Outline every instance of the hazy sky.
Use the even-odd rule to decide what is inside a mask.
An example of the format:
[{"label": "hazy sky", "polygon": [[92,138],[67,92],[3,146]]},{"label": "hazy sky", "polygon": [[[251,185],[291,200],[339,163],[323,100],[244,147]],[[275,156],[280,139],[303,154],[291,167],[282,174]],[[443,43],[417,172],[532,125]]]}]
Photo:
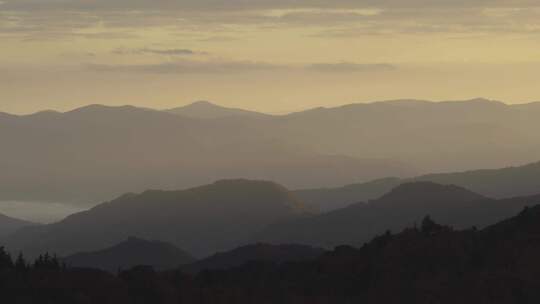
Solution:
[{"label": "hazy sky", "polygon": [[515,103],[540,100],[540,0],[201,0],[0,0],[0,111],[26,113],[48,108],[64,110],[91,103],[130,104],[160,108],[179,106],[197,100],[210,100],[225,105],[271,112],[282,112],[323,105],[329,106],[355,102],[400,98],[445,99],[466,99],[480,96]]}]

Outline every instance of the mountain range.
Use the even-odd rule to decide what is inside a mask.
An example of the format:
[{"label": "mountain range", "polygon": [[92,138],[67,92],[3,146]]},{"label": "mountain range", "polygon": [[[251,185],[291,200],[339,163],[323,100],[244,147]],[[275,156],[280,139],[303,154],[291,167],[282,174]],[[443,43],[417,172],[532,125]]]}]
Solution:
[{"label": "mountain range", "polygon": [[[2,299],[8,303],[112,303],[116,304],[131,303],[283,303],[287,304],[302,303],[338,304],[353,303],[418,303],[422,304],[437,303],[447,304],[460,303],[537,303],[540,298],[539,262],[540,248],[540,206],[523,208],[519,213],[483,229],[472,228],[461,230],[437,223],[437,218],[424,216],[418,226],[408,227],[397,233],[388,231],[372,238],[360,247],[342,245],[321,255],[287,261],[237,259],[237,257],[262,256],[256,252],[268,250],[278,252],[277,256],[294,255],[295,247],[271,247],[256,244],[218,255],[208,260],[218,261],[218,267],[191,273],[182,269],[157,271],[145,265],[123,270],[116,275],[96,269],[62,267],[55,258],[45,253],[32,264],[18,258],[15,264],[1,247],[0,250],[0,277],[3,288]],[[454,199],[474,199],[479,196],[453,187],[447,187]],[[397,195],[406,194],[406,189],[402,188],[387,199],[395,201]],[[433,194],[426,191],[425,198],[432,198]]]},{"label": "mountain range", "polygon": [[488,197],[499,199],[531,195],[540,193],[540,162],[522,166],[487,170],[477,170],[462,172],[438,174],[432,174],[411,178],[387,178],[365,183],[353,184],[342,187],[299,190],[294,193],[308,205],[322,211],[328,211],[338,209],[357,202],[366,202],[378,198],[401,184],[422,181],[429,181],[441,184],[457,185]]},{"label": "mountain range", "polygon": [[199,258],[252,243],[280,244],[299,244],[328,249],[341,244],[358,245],[387,230],[397,231],[420,222],[426,214],[436,217],[441,223],[459,228],[482,227],[492,224],[519,211],[524,207],[540,203],[540,196],[536,195],[505,199],[492,199],[455,185],[442,185],[431,182],[413,182],[400,185],[378,199],[359,203],[326,213],[316,214],[291,192],[284,187],[271,182],[243,180],[224,180],[209,185],[178,191],[147,191],[140,194],[126,194],[112,201],[101,204],[87,211],[74,214],[57,223],[23,228],[8,236],[3,243],[12,250],[21,251],[31,257],[44,252],[53,252],[63,257],[80,252],[92,252],[115,245],[131,236],[170,243]]},{"label": "mountain range", "polygon": [[[360,247],[339,246],[316,260],[278,265],[272,265],[267,263],[249,264],[224,271],[216,271],[185,278],[184,283],[197,282],[195,286],[179,291],[181,299],[191,303],[309,303],[333,304],[338,303],[419,303],[423,304],[434,303],[450,304],[455,303],[536,303],[540,298],[538,272],[540,268],[537,258],[540,253],[538,242],[540,235],[540,206],[523,209],[516,215],[496,223],[482,230],[478,229],[457,230],[450,226],[438,224],[436,218],[426,216],[417,227],[409,227],[397,233],[385,233],[371,239]],[[205,290],[203,297],[197,290]]]},{"label": "mountain range", "polygon": [[247,243],[254,232],[262,229],[272,223],[296,217],[305,216],[311,212],[292,194],[283,187],[271,182],[240,180],[225,180],[208,185],[180,191],[149,191],[139,194],[126,194],[112,201],[101,204],[87,211],[74,214],[57,223],[22,229],[9,236],[4,243],[10,248],[23,251],[26,255],[31,256],[45,252],[53,252],[61,256],[66,256],[80,252],[90,252],[113,246],[131,236],[147,239],[168,242],[198,257],[207,256],[219,251],[229,250]]},{"label": "mountain range", "polygon": [[528,196],[504,199],[491,199],[458,186],[450,185],[442,185],[430,182],[414,182],[400,185],[381,197],[372,201],[356,203],[344,208],[317,215],[296,219],[287,220],[271,225],[256,235],[252,240],[263,242],[279,244],[284,243],[296,243],[329,248],[343,244],[360,245],[377,235],[383,234],[386,230],[397,231],[419,224],[425,215],[431,215],[440,223],[461,229],[471,228],[473,226],[480,228],[493,224],[520,211],[525,207],[540,204],[540,195]]},{"label": "mountain range", "polygon": [[324,249],[301,245],[290,244],[286,245],[252,244],[243,246],[227,251],[219,252],[205,258],[197,260],[188,253],[169,243],[158,241],[150,241],[135,237],[130,238],[111,247],[96,251],[78,253],[62,258],[62,262],[71,268],[88,268],[104,270],[113,273],[134,268],[138,266],[151,267],[156,270],[172,270],[179,269],[187,273],[196,273],[211,270],[224,270],[238,267],[250,262],[269,262],[278,264],[289,262],[314,260],[320,257],[326,252]]},{"label": "mountain range", "polygon": [[10,217],[3,214],[0,214],[0,238],[6,237],[7,236],[24,227],[37,225],[34,223]]},{"label": "mountain range", "polygon": [[200,102],[176,109],[161,111],[128,106],[116,107],[93,105],[63,113],[48,111],[22,116],[0,113],[0,141],[3,151],[0,161],[0,200],[65,202],[92,205],[127,192],[141,192],[147,189],[182,189],[226,178],[242,178],[272,180],[294,189],[329,187],[393,176],[401,178],[431,173],[514,166],[538,161],[540,145],[533,130],[540,128],[538,104],[510,105],[484,99],[466,101],[432,102],[412,100],[402,100],[364,104],[353,104],[335,108],[320,108],[284,115],[270,115],[222,107],[206,102]]},{"label": "mountain range", "polygon": [[[282,115],[265,115],[257,120],[250,119],[248,124],[265,134],[277,138],[286,145],[297,145],[325,155],[341,155],[353,157],[383,159],[400,161],[421,172],[427,173],[468,170],[482,168],[498,168],[538,161],[540,146],[533,132],[539,125],[536,115],[540,114],[540,103],[508,105],[498,101],[480,98],[470,100],[434,102],[419,100],[397,100],[367,103],[359,103],[330,108],[318,108]],[[222,118],[232,124],[238,123],[240,117],[251,118],[258,116],[252,112],[226,108],[204,102],[187,106],[187,108],[203,108],[206,116]]]},{"label": "mountain range", "polygon": [[402,100],[361,104],[353,104],[335,108],[320,108],[291,114],[266,122],[269,132],[275,131],[284,141],[309,147],[313,150],[330,154],[345,155],[358,157],[391,159],[405,162],[422,173],[457,171],[485,168],[498,168],[538,161],[540,145],[533,131],[538,128],[540,123],[536,118],[540,112],[540,108],[537,103],[522,105],[507,105],[501,102],[484,99],[475,99],[466,101],[431,102],[414,100]]},{"label": "mountain range", "polygon": [[2,149],[0,160],[0,200],[62,202],[92,205],[127,192],[141,192],[147,189],[179,189],[191,187],[227,178],[242,178],[274,180],[290,187],[302,187],[336,185],[353,180],[391,175],[406,176],[415,171],[402,162],[383,159],[371,159],[321,153],[293,143],[284,143],[279,137],[265,131],[262,127],[266,119],[254,119],[241,116],[227,116],[220,119],[202,119],[173,114],[166,112],[128,106],[118,107],[93,105],[63,113],[49,111],[23,116],[0,114],[0,142]]},{"label": "mountain range", "polygon": [[235,108],[230,108],[219,106],[207,101],[198,101],[191,104],[184,106],[166,110],[166,112],[183,116],[187,117],[205,119],[217,119],[231,117],[243,117],[262,118],[266,117],[270,118],[270,115],[257,112],[251,111]]}]

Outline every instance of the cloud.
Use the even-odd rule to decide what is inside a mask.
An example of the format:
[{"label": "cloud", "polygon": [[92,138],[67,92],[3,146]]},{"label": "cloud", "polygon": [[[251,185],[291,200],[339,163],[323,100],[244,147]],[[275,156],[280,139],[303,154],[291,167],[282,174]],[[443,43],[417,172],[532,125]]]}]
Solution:
[{"label": "cloud", "polygon": [[96,64],[91,64],[87,66],[90,70],[100,72],[142,73],[167,74],[212,74],[231,73],[276,70],[286,68],[283,66],[265,63],[246,61],[197,61],[183,60],[181,61],[169,62],[154,64],[120,65]]},{"label": "cloud", "polygon": [[133,49],[119,48],[115,50],[114,49],[113,53],[118,55],[137,54],[151,54],[156,55],[179,56],[203,55],[207,54],[206,52],[202,52],[196,51],[189,49],[182,49],[178,48],[170,49],[161,49],[143,48]]},{"label": "cloud", "polygon": [[240,61],[212,61],[182,60],[178,61],[153,64],[120,65],[98,64],[91,64],[86,66],[91,70],[101,72],[140,73],[165,74],[210,74],[233,73],[273,71],[301,72],[336,73],[349,73],[389,71],[398,70],[397,66],[390,64],[383,63],[371,64],[362,64],[345,62],[337,63],[320,63],[302,66],[288,65],[279,65],[262,62]]},{"label": "cloud", "polygon": [[161,55],[194,55],[198,53],[194,51],[187,49],[151,49],[145,48],[138,50],[142,53],[145,53]]},{"label": "cloud", "polygon": [[461,7],[465,8],[478,7],[536,7],[540,5],[537,0],[334,0],[330,1],[326,0],[254,0],[248,1],[242,0],[148,0],[24,0],[4,0],[4,9],[19,10],[74,10],[95,11],[102,10],[106,11],[117,10],[210,10],[215,11],[240,10],[294,8],[318,8],[329,9],[341,8],[345,9],[373,7],[386,8],[424,8],[435,7],[450,8]]},{"label": "cloud", "polygon": [[384,63],[376,64],[362,64],[346,62],[342,62],[340,63],[324,63],[314,64],[307,67],[308,71],[309,70],[320,72],[335,73],[342,73],[363,72],[386,71],[390,71],[398,69],[393,65]]},{"label": "cloud", "polygon": [[105,31],[120,31],[124,33],[150,27],[158,27],[169,32],[224,33],[240,25],[260,28],[279,27],[309,27],[312,31],[319,30],[320,34],[313,33],[307,35],[327,38],[336,37],[354,37],[360,35],[381,35],[411,33],[510,33],[536,34],[539,30],[540,1],[536,0],[332,0],[184,0],[3,0],[4,4],[0,6],[0,35],[8,35],[25,39],[49,39],[81,37],[88,38],[115,39],[106,35],[98,35],[83,33],[89,29],[99,28]]}]

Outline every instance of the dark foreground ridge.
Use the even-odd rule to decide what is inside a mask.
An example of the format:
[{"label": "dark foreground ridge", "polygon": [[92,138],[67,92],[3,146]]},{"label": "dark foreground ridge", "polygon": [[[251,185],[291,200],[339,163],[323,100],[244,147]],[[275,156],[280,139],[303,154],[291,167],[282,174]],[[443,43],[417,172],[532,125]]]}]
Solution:
[{"label": "dark foreground ridge", "polygon": [[230,251],[217,253],[211,256],[188,265],[181,267],[181,270],[187,273],[197,273],[206,270],[222,270],[234,268],[242,265],[248,262],[254,261],[275,263],[282,264],[280,263],[314,260],[320,257],[326,252],[324,249],[312,247],[304,245],[295,244],[275,245],[260,243],[240,247]]},{"label": "dark foreground ridge", "polygon": [[281,263],[254,261],[224,270],[206,270],[192,276],[180,270],[158,272],[149,267],[140,266],[121,272],[116,276],[99,270],[67,268],[49,255],[40,256],[33,265],[27,265],[20,256],[14,263],[8,254],[0,249],[0,283],[3,303],[98,303],[102,304],[143,303],[240,303],[413,303],[417,304],[430,303],[538,303],[540,299],[540,261],[540,206],[525,209],[516,216],[481,230],[474,228],[459,231],[436,223],[428,216],[417,226],[393,235],[390,230],[358,248],[342,245],[314,260]]}]

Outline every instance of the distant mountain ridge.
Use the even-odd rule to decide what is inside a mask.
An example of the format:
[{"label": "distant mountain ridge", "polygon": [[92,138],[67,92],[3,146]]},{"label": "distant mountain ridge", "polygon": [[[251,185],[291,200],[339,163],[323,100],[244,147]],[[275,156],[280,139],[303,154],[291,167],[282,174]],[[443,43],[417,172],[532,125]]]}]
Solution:
[{"label": "distant mountain ridge", "polygon": [[509,105],[496,101],[479,98],[465,101],[432,102],[413,100],[401,100],[347,105],[333,108],[320,108],[291,114],[277,119],[276,126],[286,138],[311,145],[322,151],[344,155],[385,158],[402,160],[427,173],[433,172],[461,171],[482,168],[494,168],[537,161],[540,154],[540,144],[530,131],[538,128],[540,124],[534,117],[540,114],[539,108],[532,105]]},{"label": "distant mountain ridge", "polygon": [[540,142],[533,130],[540,129],[540,108],[535,103],[523,105],[509,105],[486,99],[475,99],[466,101],[432,102],[413,100],[402,100],[348,105],[332,108],[320,108],[284,115],[256,115],[207,103],[196,103],[188,108],[212,112],[219,119],[207,119],[130,106],[115,107],[92,105],[63,113],[43,112],[30,115],[0,115],[0,142],[3,151],[0,161],[0,200],[30,200],[93,204],[127,192],[140,192],[146,189],[178,189],[209,183],[214,180],[239,177],[253,179],[273,180],[290,188],[302,189],[306,188],[335,187],[354,181],[363,182],[393,176],[404,178],[429,173],[462,171],[520,165],[537,161],[540,154]]},{"label": "distant mountain ridge", "polygon": [[258,112],[245,110],[236,108],[229,108],[217,105],[207,101],[198,101],[191,104],[184,106],[166,110],[166,112],[193,118],[208,119],[213,119],[229,117],[241,117],[262,118],[270,115]]},{"label": "distant mountain ridge", "polygon": [[22,220],[7,216],[3,214],[0,214],[0,238],[7,236],[24,227],[33,226],[38,224],[34,223],[28,221]]},{"label": "distant mountain ridge", "polygon": [[441,224],[448,225],[461,229],[474,226],[483,227],[497,222],[518,212],[525,207],[540,204],[540,195],[528,196],[497,200],[488,198],[458,186],[450,185],[442,185],[431,182],[413,182],[400,185],[378,199],[368,202],[359,202],[344,208],[313,216],[285,221],[270,226],[266,229],[254,236],[253,241],[265,242],[274,244],[287,243],[295,243],[328,248],[342,244],[359,245],[375,236],[383,233],[387,230],[398,231],[419,223],[425,215],[430,215],[438,220]]},{"label": "distant mountain ridge", "polygon": [[240,177],[244,178],[273,180],[291,187],[301,187],[342,183],[360,175],[368,178],[394,174],[401,176],[408,175],[415,170],[402,162],[383,159],[365,159],[336,155],[328,155],[294,143],[286,143],[256,126],[268,119],[239,119],[235,116],[221,119],[200,119],[132,106],[114,107],[99,105],[91,105],[63,113],[53,112],[43,112],[30,115],[0,115],[0,143],[2,147],[2,156],[0,160],[0,200],[54,201],[59,202],[93,204],[127,192],[139,192],[149,189],[174,189],[191,187],[220,179]]},{"label": "distant mountain ridge", "polygon": [[441,200],[444,202],[469,202],[482,200],[487,198],[464,188],[454,185],[443,185],[432,182],[412,182],[410,183],[405,183],[393,189],[375,201],[368,202],[371,205],[377,204],[379,206],[383,204],[387,206],[402,207],[398,204],[404,203],[407,204],[403,207],[416,207],[416,204],[439,204]]},{"label": "distant mountain ridge", "polygon": [[129,237],[128,239],[112,247],[94,252],[79,253],[62,258],[62,261],[66,263],[69,267],[75,267],[92,268],[115,272],[121,269],[130,269],[136,266],[150,266],[158,270],[174,269],[180,266],[194,262],[195,260],[191,255],[170,244],[157,241],[149,241],[134,237]]},{"label": "distant mountain ridge", "polygon": [[378,198],[397,186],[401,184],[419,181],[427,181],[449,185],[457,185],[488,197],[499,199],[532,195],[540,193],[540,162],[522,166],[497,169],[479,170],[451,173],[431,174],[407,179],[391,178],[381,179],[366,183],[353,184],[337,188],[329,188],[300,190],[293,192],[307,204],[324,211],[338,209],[356,202],[369,201]]},{"label": "distant mountain ridge", "polygon": [[334,188],[304,189],[294,191],[294,193],[308,205],[321,212],[325,212],[343,208],[358,202],[366,202],[380,197],[402,183],[404,181],[399,178],[385,178],[363,183],[346,185],[342,187]]}]

